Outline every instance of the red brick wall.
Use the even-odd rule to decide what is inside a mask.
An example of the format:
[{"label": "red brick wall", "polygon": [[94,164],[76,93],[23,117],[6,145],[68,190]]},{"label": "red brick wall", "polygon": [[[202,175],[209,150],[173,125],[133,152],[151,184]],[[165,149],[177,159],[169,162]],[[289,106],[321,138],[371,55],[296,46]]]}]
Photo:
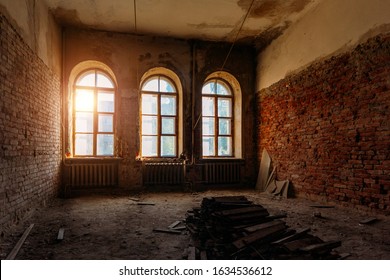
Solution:
[{"label": "red brick wall", "polygon": [[0,15],[0,227],[7,226],[23,217],[31,210],[44,203],[51,197],[58,193],[60,178],[61,154],[61,109],[60,80],[37,56],[22,39],[4,16]]},{"label": "red brick wall", "polygon": [[378,208],[384,210],[390,209],[390,42],[390,36],[383,35],[371,39],[349,52],[319,61],[302,71],[291,75],[258,93],[258,140],[259,149],[258,158],[260,162],[263,147],[268,150],[277,169],[279,179],[290,179],[296,195],[315,199],[335,201],[360,208]]}]

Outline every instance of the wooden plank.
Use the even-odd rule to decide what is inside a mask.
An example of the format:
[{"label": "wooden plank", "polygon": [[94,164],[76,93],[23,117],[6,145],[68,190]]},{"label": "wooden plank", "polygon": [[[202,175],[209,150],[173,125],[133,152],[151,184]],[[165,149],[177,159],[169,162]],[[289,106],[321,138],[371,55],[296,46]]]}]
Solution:
[{"label": "wooden plank", "polygon": [[308,236],[310,237],[302,238],[285,243],[284,246],[287,249],[291,252],[293,252],[305,247],[310,246],[308,245],[319,244],[317,243],[321,241],[319,239],[312,237],[314,236]]},{"label": "wooden plank", "polygon": [[327,205],[312,205],[309,207],[316,208],[335,208],[335,206]]},{"label": "wooden plank", "polygon": [[334,248],[341,246],[341,241],[328,241],[330,242],[325,242],[317,244],[313,244],[300,249],[300,251],[313,253],[314,252],[324,251],[327,250],[331,250]]},{"label": "wooden plank", "polygon": [[371,224],[378,221],[378,219],[376,218],[369,218],[362,220],[358,223],[361,224]]},{"label": "wooden plank", "polygon": [[266,184],[268,180],[269,176],[269,171],[271,164],[271,159],[266,149],[263,149],[262,156],[260,164],[258,176],[256,184],[256,189],[260,191],[264,191],[266,187]]},{"label": "wooden plank", "polygon": [[289,180],[285,180],[285,184],[284,188],[282,192],[282,196],[286,198],[288,198],[289,188],[290,183]]},{"label": "wooden plank", "polygon": [[255,226],[246,227],[244,230],[249,233],[255,232],[261,230],[267,229],[267,228],[275,226],[281,224],[285,225],[285,221],[275,220],[273,221],[272,221],[260,224],[254,225]]},{"label": "wooden plank", "polygon": [[219,203],[253,203],[249,201],[248,200],[245,196],[222,196],[220,197],[213,197],[211,198],[214,202]]},{"label": "wooden plank", "polygon": [[155,203],[143,202],[138,202],[137,205],[153,205],[151,206],[155,205]]},{"label": "wooden plank", "polygon": [[140,199],[131,197],[129,197],[129,200],[136,201],[136,202],[140,201]]},{"label": "wooden plank", "polygon": [[257,231],[247,236],[241,238],[233,242],[233,245],[238,249],[240,249],[255,242],[277,233],[285,229],[287,227],[283,224],[279,224],[272,227],[266,228],[267,229],[261,231]]},{"label": "wooden plank", "polygon": [[181,234],[181,231],[177,230],[169,229],[163,229],[157,228],[152,230],[155,232],[169,233],[172,234]]},{"label": "wooden plank", "polygon": [[64,238],[64,233],[65,229],[64,228],[60,228],[58,232],[57,241],[62,241]]},{"label": "wooden plank", "polygon": [[280,245],[297,239],[300,238],[310,231],[310,228],[305,228],[298,231],[292,235],[286,237],[276,241],[272,242],[273,245]]},{"label": "wooden plank", "polygon": [[25,231],[22,236],[17,243],[10,253],[6,258],[6,260],[14,260],[20,249],[24,243],[34,225],[35,224],[31,224]]},{"label": "wooden plank", "polygon": [[251,207],[237,208],[221,211],[216,212],[215,214],[225,216],[233,215],[238,214],[248,213],[253,212],[258,212],[266,210],[264,207],[260,206],[253,206]]},{"label": "wooden plank", "polygon": [[262,212],[257,212],[242,214],[230,216],[227,218],[232,221],[243,221],[249,219],[253,219],[258,218],[256,219],[261,219],[268,216],[269,214],[266,210]]},{"label": "wooden plank", "polygon": [[170,229],[172,229],[179,225],[181,222],[182,221],[176,221],[174,222],[167,227]]}]

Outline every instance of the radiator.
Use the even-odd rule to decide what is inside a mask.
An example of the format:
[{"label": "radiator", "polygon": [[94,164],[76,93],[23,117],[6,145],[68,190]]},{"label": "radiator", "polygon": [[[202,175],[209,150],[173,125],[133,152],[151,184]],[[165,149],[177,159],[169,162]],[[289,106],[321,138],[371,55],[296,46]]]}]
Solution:
[{"label": "radiator", "polygon": [[69,182],[70,187],[99,187],[116,186],[118,183],[118,168],[116,163],[72,163],[69,167]]},{"label": "radiator", "polygon": [[239,183],[241,180],[241,167],[242,163],[238,162],[223,162],[219,163],[208,163],[204,164],[203,169],[203,181],[210,184],[231,183]]},{"label": "radiator", "polygon": [[184,184],[185,180],[185,163],[143,163],[143,171],[142,169],[143,177],[143,185],[169,185]]}]

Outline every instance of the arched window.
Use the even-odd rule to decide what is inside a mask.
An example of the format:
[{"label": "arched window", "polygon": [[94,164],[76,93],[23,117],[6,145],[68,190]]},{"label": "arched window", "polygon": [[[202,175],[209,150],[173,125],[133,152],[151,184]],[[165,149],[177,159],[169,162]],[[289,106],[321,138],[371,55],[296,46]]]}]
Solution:
[{"label": "arched window", "polygon": [[112,78],[106,72],[99,69],[90,69],[79,74],[75,81],[73,91],[73,156],[114,156],[114,150],[115,104],[115,85]]},{"label": "arched window", "polygon": [[174,81],[167,76],[160,74],[153,74],[145,79],[141,86],[141,153],[142,157],[177,157],[178,153],[179,123],[178,114],[179,116],[178,103],[178,90]]},{"label": "arched window", "polygon": [[241,158],[241,93],[239,85],[236,79],[228,73],[220,71],[214,73],[207,78],[202,89],[202,155],[204,158],[213,157],[228,157]]}]

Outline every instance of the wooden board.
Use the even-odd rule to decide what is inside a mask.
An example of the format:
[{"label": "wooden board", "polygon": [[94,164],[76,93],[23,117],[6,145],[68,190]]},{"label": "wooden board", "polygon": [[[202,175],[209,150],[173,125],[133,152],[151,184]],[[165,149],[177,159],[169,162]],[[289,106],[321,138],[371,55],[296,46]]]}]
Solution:
[{"label": "wooden board", "polygon": [[269,177],[269,172],[271,164],[271,159],[266,149],[263,149],[262,156],[260,164],[258,176],[256,184],[256,189],[262,192],[265,191],[267,182]]},{"label": "wooden board", "polygon": [[169,234],[181,234],[181,231],[177,230],[169,229],[164,229],[156,228],[158,229],[153,229],[154,232],[171,233]]},{"label": "wooden board", "polygon": [[64,228],[60,228],[58,233],[57,240],[58,241],[62,241],[64,238],[64,233],[65,229]]},{"label": "wooden board", "polygon": [[248,213],[255,212],[262,212],[266,209],[264,207],[260,206],[254,206],[250,207],[237,208],[221,211],[215,213],[218,215],[227,216],[231,215]]},{"label": "wooden board", "polygon": [[170,229],[172,229],[179,225],[181,222],[182,221],[176,221],[174,222],[167,227]]},{"label": "wooden board", "polygon": [[334,248],[341,246],[341,241],[328,241],[330,242],[325,242],[317,244],[313,244],[300,249],[300,251],[307,252],[317,252],[327,250],[331,250]]},{"label": "wooden board", "polygon": [[310,231],[310,228],[304,228],[291,235],[276,241],[271,244],[277,245],[280,245],[297,239],[300,238]]},{"label": "wooden board", "polygon": [[280,220],[275,220],[273,221],[264,223],[255,225],[254,226],[246,227],[244,230],[249,233],[255,232],[260,230],[264,230],[271,227],[281,224],[285,225],[285,222],[284,222]]},{"label": "wooden board", "polygon": [[35,224],[31,224],[25,231],[22,236],[17,243],[11,252],[6,258],[6,260],[11,260],[15,259],[15,258],[18,253],[20,249],[24,243],[34,225]]}]

